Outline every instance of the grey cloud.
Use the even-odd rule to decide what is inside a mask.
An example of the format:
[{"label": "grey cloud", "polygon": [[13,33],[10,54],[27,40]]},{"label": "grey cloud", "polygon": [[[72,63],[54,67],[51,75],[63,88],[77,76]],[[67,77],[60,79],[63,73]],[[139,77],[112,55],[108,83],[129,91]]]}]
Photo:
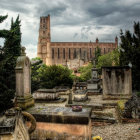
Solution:
[{"label": "grey cloud", "polygon": [[[59,29],[63,30],[73,26],[73,28],[79,27],[83,27],[79,31],[75,30],[74,33],[69,34],[68,36],[61,34],[61,36],[57,37],[56,35],[54,39],[52,35],[52,37],[54,41],[61,38],[65,39],[68,38],[70,41],[70,37],[71,35],[71,40],[75,37],[78,42],[78,39],[88,40],[89,36],[95,36],[96,38],[96,33],[100,30],[100,31],[106,27],[106,26],[113,27],[108,34],[104,34],[104,31],[100,36],[102,40],[113,40],[114,42],[114,37],[119,34],[120,29],[129,29],[133,26],[133,22],[135,21],[139,21],[140,17],[140,1],[138,0],[82,0],[42,0],[40,1],[36,0],[30,1],[32,0],[1,0],[0,9],[1,10],[6,11],[7,9],[7,13],[12,11],[15,15],[19,14],[23,16],[22,17],[21,21],[24,21],[24,23],[26,27],[26,34],[25,31],[25,27],[23,30],[23,42],[27,43],[35,44],[37,41],[39,22],[39,17],[42,16],[47,16],[49,13],[51,16],[51,27],[57,27],[57,30],[60,26],[61,28]],[[35,34],[33,38],[31,34]],[[24,17],[28,17],[29,18],[24,18]],[[96,32],[93,31],[95,29]],[[29,33],[29,38],[28,36]]]},{"label": "grey cloud", "polygon": [[27,0],[20,1],[18,0],[10,0],[12,1],[6,0],[1,0],[0,9],[8,10],[11,11],[21,13],[26,13],[24,14],[30,13],[30,10],[28,6],[32,4]]},{"label": "grey cloud", "polygon": [[62,13],[66,10],[67,6],[66,4],[59,1],[54,3],[51,3],[51,1],[49,2],[40,2],[38,6],[36,6],[37,10],[36,9],[36,14],[39,16],[47,16],[49,14],[55,16],[61,16]]}]

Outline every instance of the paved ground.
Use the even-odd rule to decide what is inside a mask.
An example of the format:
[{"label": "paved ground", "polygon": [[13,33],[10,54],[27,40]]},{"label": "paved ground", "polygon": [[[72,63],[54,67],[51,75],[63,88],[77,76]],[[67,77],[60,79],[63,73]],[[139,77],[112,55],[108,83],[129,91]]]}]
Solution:
[{"label": "paved ground", "polygon": [[140,140],[140,130],[138,130],[138,129],[140,125],[140,123],[132,123],[130,124],[116,124],[105,126],[97,127],[93,127],[92,130],[92,135],[95,136],[100,136],[104,139],[102,140]]}]

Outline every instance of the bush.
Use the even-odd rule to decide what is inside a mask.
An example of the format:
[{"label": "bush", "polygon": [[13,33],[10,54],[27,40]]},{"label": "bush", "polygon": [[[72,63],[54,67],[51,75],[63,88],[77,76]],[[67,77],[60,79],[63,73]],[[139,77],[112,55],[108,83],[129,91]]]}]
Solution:
[{"label": "bush", "polygon": [[74,76],[72,75],[72,71],[66,67],[65,67],[61,65],[57,65],[47,66],[44,64],[39,63],[39,61],[37,61],[37,63],[33,65],[32,63],[32,91],[32,93],[35,89],[36,90],[40,88],[54,88],[56,86],[67,86],[71,87],[73,83],[73,80]]},{"label": "bush", "polygon": [[78,72],[81,74],[79,78],[78,76],[79,81],[82,82],[86,81],[90,79],[91,79],[91,69],[93,68],[93,64],[91,63],[90,62],[87,66],[83,66],[78,69]]},{"label": "bush", "polygon": [[118,49],[115,49],[115,50],[107,54],[100,56],[99,56],[98,60],[98,64],[95,66],[100,69],[102,66],[115,66],[119,65],[119,53]]}]

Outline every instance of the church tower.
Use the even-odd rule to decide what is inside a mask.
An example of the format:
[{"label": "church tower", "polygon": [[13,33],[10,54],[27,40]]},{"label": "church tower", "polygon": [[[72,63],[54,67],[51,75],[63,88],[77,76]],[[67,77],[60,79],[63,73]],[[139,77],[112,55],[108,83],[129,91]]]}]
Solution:
[{"label": "church tower", "polygon": [[50,43],[51,39],[50,34],[50,15],[49,15],[45,17],[40,17],[40,23],[39,32],[38,43],[37,52],[37,56],[41,58],[46,65],[46,60],[48,60],[47,58],[49,57],[50,53]]}]

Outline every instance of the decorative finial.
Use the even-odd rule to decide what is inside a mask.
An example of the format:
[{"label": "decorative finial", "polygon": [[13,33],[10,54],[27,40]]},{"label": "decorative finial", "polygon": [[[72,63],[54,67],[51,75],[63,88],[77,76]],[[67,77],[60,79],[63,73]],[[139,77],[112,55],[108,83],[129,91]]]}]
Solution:
[{"label": "decorative finial", "polygon": [[27,49],[25,47],[21,47],[21,56],[26,56],[25,50]]}]

